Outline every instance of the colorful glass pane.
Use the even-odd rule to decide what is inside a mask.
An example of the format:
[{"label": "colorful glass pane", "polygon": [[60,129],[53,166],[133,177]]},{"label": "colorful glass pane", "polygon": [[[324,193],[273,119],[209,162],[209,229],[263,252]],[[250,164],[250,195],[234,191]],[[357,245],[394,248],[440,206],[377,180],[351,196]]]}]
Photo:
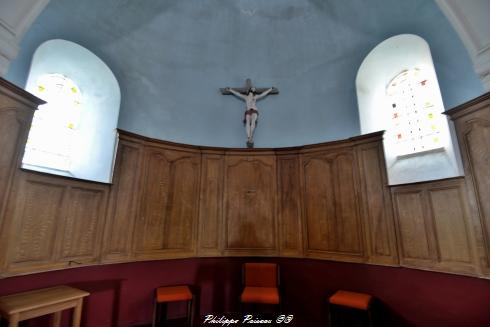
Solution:
[{"label": "colorful glass pane", "polygon": [[[395,136],[395,140],[398,155],[405,155],[430,150],[440,147],[439,130],[441,115],[437,113],[434,103],[435,90],[431,88],[430,80],[418,69],[410,69],[402,72],[395,76],[386,89],[386,94],[391,105],[391,111],[390,115],[392,119],[391,133]],[[407,135],[407,137],[402,137],[402,135]]]}]

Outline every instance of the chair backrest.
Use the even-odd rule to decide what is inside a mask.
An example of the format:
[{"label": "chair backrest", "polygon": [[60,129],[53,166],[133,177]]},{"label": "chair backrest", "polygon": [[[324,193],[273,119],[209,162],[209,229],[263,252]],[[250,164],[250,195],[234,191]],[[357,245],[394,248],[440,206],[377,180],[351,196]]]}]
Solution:
[{"label": "chair backrest", "polygon": [[277,287],[279,283],[279,279],[278,275],[279,271],[277,264],[271,263],[245,263],[243,268],[244,278],[244,286],[255,287]]}]

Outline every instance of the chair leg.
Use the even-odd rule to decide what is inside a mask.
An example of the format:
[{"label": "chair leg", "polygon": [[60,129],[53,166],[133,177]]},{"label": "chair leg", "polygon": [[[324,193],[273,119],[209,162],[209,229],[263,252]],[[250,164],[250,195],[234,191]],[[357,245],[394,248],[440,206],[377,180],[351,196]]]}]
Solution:
[{"label": "chair leg", "polygon": [[188,327],[192,327],[193,325],[193,299],[192,299],[187,302],[187,325]]},{"label": "chair leg", "polygon": [[166,303],[159,303],[155,301],[154,313],[153,320],[153,327],[159,327],[165,324],[167,317],[167,307]]},{"label": "chair leg", "polygon": [[332,307],[329,303],[327,306],[328,314],[328,326],[331,327],[332,327]]},{"label": "chair leg", "polygon": [[154,301],[153,315],[152,320],[152,327],[156,327],[157,323],[157,314],[158,306],[157,301]]}]

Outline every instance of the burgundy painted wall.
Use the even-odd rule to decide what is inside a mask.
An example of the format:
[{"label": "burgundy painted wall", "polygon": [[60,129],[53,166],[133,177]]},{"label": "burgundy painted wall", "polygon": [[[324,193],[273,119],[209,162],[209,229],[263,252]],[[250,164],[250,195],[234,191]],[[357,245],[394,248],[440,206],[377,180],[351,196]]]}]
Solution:
[{"label": "burgundy painted wall", "polygon": [[[200,292],[200,314],[230,312],[238,310],[241,278],[241,264],[246,261],[260,261],[277,262],[281,268],[281,286],[285,313],[295,314],[294,326],[306,326],[313,327],[326,325],[326,298],[338,289],[358,291],[372,294],[380,300],[378,320],[384,326],[475,326],[490,327],[490,281],[481,279],[408,269],[304,259],[270,258],[201,258],[195,259],[170,260],[109,265],[80,268],[0,279],[0,295],[63,284],[71,285],[91,292],[91,296],[84,302],[83,327],[127,327],[149,323],[151,319],[153,290],[160,285],[183,284],[195,285]],[[182,304],[169,307],[170,315],[177,316],[185,312]],[[27,325],[31,326],[48,326],[49,319],[40,318]],[[64,315],[64,326],[68,325],[68,315]]]}]

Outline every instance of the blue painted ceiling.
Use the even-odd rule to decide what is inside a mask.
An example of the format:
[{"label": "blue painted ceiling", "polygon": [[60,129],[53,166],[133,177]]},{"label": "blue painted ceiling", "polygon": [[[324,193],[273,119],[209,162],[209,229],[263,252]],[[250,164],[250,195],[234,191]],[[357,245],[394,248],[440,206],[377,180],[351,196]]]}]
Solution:
[{"label": "blue painted ceiling", "polygon": [[89,49],[105,61],[115,74],[121,86],[122,98],[119,127],[146,136],[183,143],[232,147],[244,147],[246,138],[242,122],[244,104],[234,97],[220,95],[218,88],[228,86],[242,86],[248,77],[259,87],[276,86],[281,94],[259,101],[260,116],[255,141],[257,147],[277,147],[306,144],[345,138],[360,134],[354,79],[362,60],[377,44],[394,35],[408,33],[422,36],[430,45],[444,100],[446,110],[484,92],[463,44],[433,0],[348,0],[144,0],[52,0],[23,39],[20,56],[12,63],[7,79],[24,86],[33,52],[44,41],[57,38],[73,41]]}]

